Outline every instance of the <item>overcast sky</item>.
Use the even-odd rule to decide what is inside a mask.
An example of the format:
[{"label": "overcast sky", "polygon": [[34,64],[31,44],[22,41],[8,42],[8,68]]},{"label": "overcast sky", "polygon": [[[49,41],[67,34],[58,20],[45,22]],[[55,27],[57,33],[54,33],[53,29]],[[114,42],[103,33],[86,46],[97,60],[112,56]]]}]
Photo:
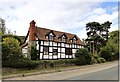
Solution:
[{"label": "overcast sky", "polygon": [[29,27],[29,23],[33,20],[35,20],[38,27],[42,27],[47,28],[54,30],[62,31],[72,33],[77,35],[81,38],[80,39],[86,38],[86,31],[85,29],[86,23],[95,21],[101,23],[108,21],[112,22],[112,25],[110,31],[112,31],[118,29],[118,1],[116,0],[96,0],[96,2],[92,2],[95,0],[88,0],[90,1],[84,0],[0,0],[0,17],[6,20],[6,26],[9,30],[10,28],[13,33],[15,30],[17,35],[22,35],[26,36]]}]

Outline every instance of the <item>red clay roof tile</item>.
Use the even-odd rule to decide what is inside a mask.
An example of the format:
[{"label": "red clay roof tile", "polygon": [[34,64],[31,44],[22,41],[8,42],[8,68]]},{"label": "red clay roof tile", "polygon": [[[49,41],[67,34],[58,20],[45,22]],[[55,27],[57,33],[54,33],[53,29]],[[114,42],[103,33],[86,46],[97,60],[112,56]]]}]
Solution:
[{"label": "red clay roof tile", "polygon": [[[54,37],[54,41],[59,42],[61,42],[61,39],[59,37],[64,34],[67,36],[67,40],[66,43],[72,44],[71,40],[69,39],[72,39],[75,35],[77,39],[78,39],[76,44],[79,44],[84,45],[84,44],[79,38],[77,35],[69,33],[57,31],[56,30],[52,30],[55,35],[57,36]],[[40,27],[36,27],[37,29],[37,34],[36,32],[37,37],[41,40],[49,40],[44,36],[51,31],[51,29],[44,28]]]}]

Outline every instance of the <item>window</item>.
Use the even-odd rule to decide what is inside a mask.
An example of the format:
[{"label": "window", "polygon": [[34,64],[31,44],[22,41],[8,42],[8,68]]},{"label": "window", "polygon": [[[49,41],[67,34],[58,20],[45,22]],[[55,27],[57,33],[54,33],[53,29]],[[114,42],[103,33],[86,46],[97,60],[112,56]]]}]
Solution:
[{"label": "window", "polygon": [[53,40],[53,36],[49,34],[48,37],[49,40]]},{"label": "window", "polygon": [[73,38],[73,43],[76,43],[76,38]]},{"label": "window", "polygon": [[58,51],[57,49],[53,49],[53,55],[57,55]]},{"label": "window", "polygon": [[65,50],[65,54],[68,55],[72,55],[72,49],[70,48],[66,48]]},{"label": "window", "polygon": [[66,40],[65,36],[62,36],[62,42],[66,42]]},{"label": "window", "polygon": [[44,55],[48,55],[49,47],[45,46],[44,45],[43,51],[44,49]]}]

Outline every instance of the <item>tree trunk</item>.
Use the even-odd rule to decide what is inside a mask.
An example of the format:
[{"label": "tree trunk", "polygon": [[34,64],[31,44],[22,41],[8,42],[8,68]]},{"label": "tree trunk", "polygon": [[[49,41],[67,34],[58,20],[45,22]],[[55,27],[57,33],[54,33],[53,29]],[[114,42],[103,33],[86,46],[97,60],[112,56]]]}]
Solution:
[{"label": "tree trunk", "polygon": [[95,50],[94,40],[93,43],[93,55]]}]

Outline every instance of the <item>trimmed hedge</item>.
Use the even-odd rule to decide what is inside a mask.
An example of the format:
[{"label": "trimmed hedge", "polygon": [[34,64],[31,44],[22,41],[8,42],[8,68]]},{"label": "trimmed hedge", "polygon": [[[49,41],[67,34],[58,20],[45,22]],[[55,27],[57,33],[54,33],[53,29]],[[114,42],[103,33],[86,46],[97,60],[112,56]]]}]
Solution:
[{"label": "trimmed hedge", "polygon": [[2,64],[3,62],[2,66],[5,67],[21,68],[26,68],[33,69],[37,67],[43,69],[41,68],[46,68],[61,67],[70,66],[75,65],[76,61],[76,59],[67,59],[53,60],[41,60],[33,61],[29,59],[25,58],[24,59],[14,60],[3,61]]},{"label": "trimmed hedge", "polygon": [[12,59],[5,61],[3,61],[2,64],[3,67],[7,67],[20,68],[27,68],[31,69],[36,67],[40,64],[38,62],[30,60],[26,58],[21,59],[23,58],[16,60],[17,59],[11,60]]},{"label": "trimmed hedge", "polygon": [[75,63],[76,59],[61,59],[59,60],[38,60],[35,62],[39,63],[39,66],[37,67],[42,68],[48,68],[59,67],[70,66],[75,65]]}]

